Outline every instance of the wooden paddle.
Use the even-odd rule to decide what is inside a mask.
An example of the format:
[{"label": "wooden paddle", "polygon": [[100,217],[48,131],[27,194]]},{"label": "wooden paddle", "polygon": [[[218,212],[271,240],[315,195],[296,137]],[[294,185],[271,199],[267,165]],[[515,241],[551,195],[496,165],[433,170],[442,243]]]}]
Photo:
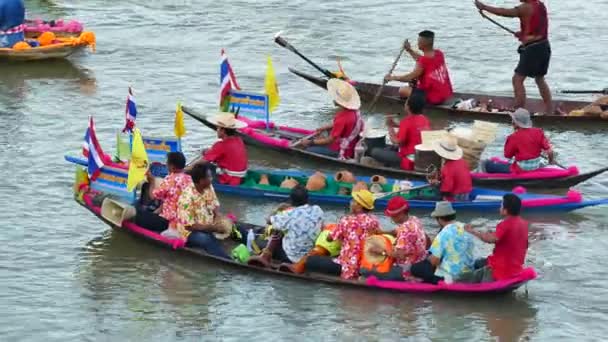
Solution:
[{"label": "wooden paddle", "polygon": [[314,133],[307,135],[302,138],[297,140],[289,145],[290,148],[298,147],[300,145],[306,140],[313,138],[314,138],[319,135],[319,134],[320,133],[315,131]]},{"label": "wooden paddle", "polygon": [[560,91],[560,93],[565,94],[597,94],[608,95],[608,88],[606,88],[602,90],[564,90]]},{"label": "wooden paddle", "polygon": [[281,36],[281,32],[278,32],[275,36],[274,41],[279,45],[291,51],[303,59],[316,69],[322,73],[329,78],[333,78],[335,77],[333,73],[326,69],[322,68],[313,62],[301,53]]},{"label": "wooden paddle", "polygon": [[422,185],[415,187],[414,187],[407,189],[402,189],[397,191],[393,191],[388,193],[380,194],[376,197],[375,195],[375,200],[381,199],[384,198],[400,193],[404,192],[415,191],[431,187],[434,185],[430,183]]},{"label": "wooden paddle", "polygon": [[[381,86],[380,86],[368,108],[368,112],[372,111],[382,92],[384,87],[384,86],[389,82],[383,79]],[[389,75],[393,75],[392,74],[405,50],[405,44],[403,44],[398,55],[394,61],[388,73]]]},{"label": "wooden paddle", "polygon": [[491,18],[482,11],[484,10],[480,10],[479,12],[481,16],[494,24],[499,27],[513,35],[517,34],[516,33],[516,32],[505,26],[495,20]]}]

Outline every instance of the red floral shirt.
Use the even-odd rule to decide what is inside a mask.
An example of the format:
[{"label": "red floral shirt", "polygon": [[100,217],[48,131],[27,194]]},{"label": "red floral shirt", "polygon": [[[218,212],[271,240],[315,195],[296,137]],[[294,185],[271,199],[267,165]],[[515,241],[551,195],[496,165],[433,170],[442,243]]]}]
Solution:
[{"label": "red floral shirt", "polygon": [[340,219],[336,228],[330,233],[330,237],[334,240],[340,240],[342,243],[342,248],[336,262],[342,266],[341,276],[344,279],[355,279],[358,277],[362,251],[365,239],[371,235],[381,232],[380,225],[377,217],[371,214],[364,213],[360,214],[351,214]]},{"label": "red floral shirt", "polygon": [[162,208],[160,214],[160,216],[166,219],[169,223],[171,228],[175,228],[175,222],[177,218],[177,206],[179,198],[183,190],[188,186],[192,184],[192,179],[190,175],[183,173],[172,173],[165,177],[159,187],[153,190],[153,196],[154,198],[162,201]]},{"label": "red floral shirt", "polygon": [[418,262],[422,260],[426,257],[426,236],[421,222],[416,216],[410,216],[408,220],[398,226],[395,230],[397,239],[395,245],[395,250],[399,250],[405,252],[406,256],[395,261],[398,264],[408,264],[410,265]]}]

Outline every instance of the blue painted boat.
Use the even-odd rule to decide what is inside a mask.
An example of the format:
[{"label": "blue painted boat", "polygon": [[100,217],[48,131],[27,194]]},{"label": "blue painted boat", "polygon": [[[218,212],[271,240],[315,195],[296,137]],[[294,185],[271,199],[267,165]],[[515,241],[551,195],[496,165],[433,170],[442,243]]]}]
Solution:
[{"label": "blue painted boat", "polygon": [[[281,182],[287,178],[293,178],[303,185],[312,172],[284,170],[250,170],[240,186],[233,186],[214,183],[215,192],[241,197],[258,198],[280,201],[285,201],[289,199],[289,190],[280,188]],[[579,192],[572,190],[566,196],[526,193],[519,193],[525,212],[566,212],[588,207],[608,204],[608,199],[590,200],[584,200]],[[471,201],[453,203],[454,208],[459,211],[495,212],[501,207],[502,196],[509,192],[475,187],[471,194]],[[346,194],[341,194],[352,188],[352,184],[333,181],[333,175],[326,174],[327,180],[327,185],[323,190],[309,193],[309,198],[312,203],[342,206],[347,206],[352,198]],[[388,200],[393,196],[403,196],[409,200],[411,208],[426,211],[433,210],[438,199],[438,192],[432,188],[426,188],[404,193],[394,194],[376,200],[376,209],[381,210],[386,207]],[[65,160],[87,167],[87,160],[77,157],[65,156]],[[395,179],[387,179],[387,184],[383,186],[382,191],[378,196],[391,192]],[[262,174],[268,175],[270,185],[262,185],[258,184]],[[423,186],[426,182],[412,181],[411,185],[415,188]],[[357,177],[357,181],[371,183],[370,177]],[[163,176],[162,167],[154,172],[156,176]]]}]

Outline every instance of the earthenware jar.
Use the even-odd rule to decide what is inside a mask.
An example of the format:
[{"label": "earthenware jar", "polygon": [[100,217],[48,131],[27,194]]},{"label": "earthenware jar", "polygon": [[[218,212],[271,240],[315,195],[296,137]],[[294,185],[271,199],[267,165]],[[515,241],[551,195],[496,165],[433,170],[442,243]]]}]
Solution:
[{"label": "earthenware jar", "polygon": [[269,179],[267,174],[262,174],[260,177],[260,182],[259,180],[258,184],[263,185],[269,185]]},{"label": "earthenware jar", "polygon": [[362,181],[359,181],[353,186],[352,191],[353,193],[359,191],[364,190],[368,190],[368,187],[366,183]]},{"label": "earthenware jar", "polygon": [[322,173],[318,171],[308,178],[306,186],[306,189],[310,191],[319,191],[326,187],[326,176]]},{"label": "earthenware jar", "polygon": [[355,183],[356,180],[354,176],[351,172],[344,170],[337,172],[334,179],[339,182],[350,183]]},{"label": "earthenware jar", "polygon": [[290,177],[288,177],[281,183],[280,187],[282,188],[291,189],[298,185],[299,184],[298,181]]},{"label": "earthenware jar", "polygon": [[375,175],[371,177],[371,180],[372,184],[376,184],[385,185],[387,184],[387,182],[386,178],[380,175]]}]

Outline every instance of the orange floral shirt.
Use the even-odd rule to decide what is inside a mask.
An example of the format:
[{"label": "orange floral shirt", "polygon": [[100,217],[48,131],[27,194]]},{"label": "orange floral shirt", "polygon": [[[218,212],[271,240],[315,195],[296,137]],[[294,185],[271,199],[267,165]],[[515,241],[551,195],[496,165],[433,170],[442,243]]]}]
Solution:
[{"label": "orange floral shirt", "polygon": [[185,227],[196,224],[212,224],[215,218],[215,211],[220,205],[215,192],[212,186],[208,187],[202,194],[197,190],[194,183],[183,190],[178,202],[176,230],[184,237],[188,237],[190,231],[186,230]]},{"label": "orange floral shirt", "polygon": [[162,201],[162,205],[160,215],[162,217],[169,221],[169,227],[174,228],[176,223],[178,201],[183,190],[188,186],[192,184],[192,180],[191,176],[184,173],[172,173],[165,177],[159,187],[153,190],[152,194],[154,198]]}]

